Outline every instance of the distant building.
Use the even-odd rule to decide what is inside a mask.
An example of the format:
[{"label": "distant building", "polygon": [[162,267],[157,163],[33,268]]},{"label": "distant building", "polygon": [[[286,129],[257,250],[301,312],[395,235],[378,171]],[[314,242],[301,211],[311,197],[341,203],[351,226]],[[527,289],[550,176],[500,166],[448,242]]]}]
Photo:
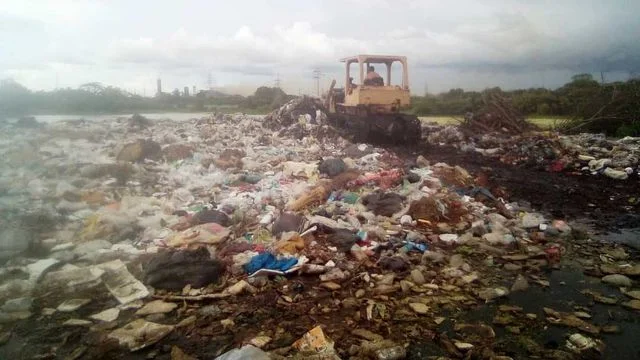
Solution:
[{"label": "distant building", "polygon": [[190,87],[186,86],[184,88],[184,95],[185,97],[189,97],[189,88]]},{"label": "distant building", "polygon": [[192,87],[192,93],[194,97],[197,93],[196,91],[196,87],[194,84]]},{"label": "distant building", "polygon": [[162,92],[162,87],[161,80],[159,77],[157,80],[157,94],[161,94]]}]

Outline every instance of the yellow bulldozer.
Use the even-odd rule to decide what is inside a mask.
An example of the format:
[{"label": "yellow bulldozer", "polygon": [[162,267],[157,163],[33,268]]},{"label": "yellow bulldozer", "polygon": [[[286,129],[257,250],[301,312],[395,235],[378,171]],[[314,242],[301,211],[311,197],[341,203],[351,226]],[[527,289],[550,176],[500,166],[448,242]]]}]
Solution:
[{"label": "yellow bulldozer", "polygon": [[[410,144],[417,143],[421,138],[421,125],[419,119],[415,116],[400,112],[410,105],[410,96],[407,59],[403,56],[373,55],[357,55],[341,59],[345,66],[345,86],[341,88],[334,88],[337,81],[333,80],[325,100],[325,105],[335,126],[346,129],[354,135],[358,141],[379,142],[401,144]],[[399,81],[392,82],[392,66],[397,63],[401,65],[401,77]],[[384,64],[386,72],[384,77],[376,73],[374,65]],[[354,82],[354,78],[351,74],[352,67],[354,67],[358,82]]]}]

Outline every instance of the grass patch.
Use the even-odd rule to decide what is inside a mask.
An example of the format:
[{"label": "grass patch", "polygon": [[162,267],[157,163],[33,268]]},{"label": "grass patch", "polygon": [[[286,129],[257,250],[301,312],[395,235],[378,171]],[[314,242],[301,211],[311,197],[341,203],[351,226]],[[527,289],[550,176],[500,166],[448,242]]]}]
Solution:
[{"label": "grass patch", "polygon": [[[435,122],[439,125],[456,125],[460,123],[453,117],[449,116],[424,116],[419,118],[422,123],[431,123]],[[463,117],[459,117],[460,119]]]},{"label": "grass patch", "polygon": [[[556,128],[558,124],[565,119],[561,117],[528,117],[527,120],[541,128],[543,130],[550,130]],[[419,118],[422,123],[436,123],[439,125],[458,125],[459,123],[456,118],[460,119],[464,118],[461,116],[457,117],[447,116],[423,116]]]}]

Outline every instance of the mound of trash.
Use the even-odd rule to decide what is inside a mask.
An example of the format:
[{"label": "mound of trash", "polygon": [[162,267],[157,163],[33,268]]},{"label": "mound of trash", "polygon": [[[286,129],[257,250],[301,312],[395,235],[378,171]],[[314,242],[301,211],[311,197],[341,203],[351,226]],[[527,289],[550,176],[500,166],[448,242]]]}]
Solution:
[{"label": "mound of trash", "polygon": [[494,93],[490,93],[483,96],[483,106],[478,110],[472,113],[465,115],[464,119],[460,126],[462,131],[470,135],[477,134],[493,133],[494,132],[510,134],[520,134],[524,132],[537,129],[537,127],[531,123],[513,107],[509,100],[498,94]]},{"label": "mound of trash", "polygon": [[[44,129],[7,129],[0,146],[6,155],[0,160],[0,203],[21,203],[23,212],[46,205],[53,215],[36,214],[26,219],[5,216],[0,232],[0,311],[0,338],[12,345],[0,347],[1,358],[124,358],[131,357],[216,359],[285,357],[399,359],[418,353],[410,344],[437,337],[437,352],[456,358],[500,358],[521,350],[523,342],[539,358],[569,358],[572,347],[547,349],[536,341],[539,329],[560,325],[596,338],[603,324],[569,313],[547,309],[547,316],[535,316],[507,303],[508,294],[551,286],[549,268],[559,267],[562,257],[577,256],[568,244],[573,228],[564,220],[539,213],[482,183],[461,166],[403,158],[391,151],[328,137],[322,140],[312,134],[329,127],[313,123],[314,99],[300,97],[263,120],[277,124],[280,136],[260,125],[263,117],[235,115],[188,121],[159,121],[144,130],[145,138],[127,122],[97,121],[76,124],[52,123]],[[604,282],[632,289],[640,264],[623,249],[598,243],[596,251],[580,246],[579,254],[592,269]],[[465,323],[464,310],[491,306],[495,317],[489,324]],[[635,311],[637,301],[619,301],[616,311]],[[26,239],[41,250],[36,259],[18,239]],[[39,225],[38,232],[25,234],[19,223]],[[590,303],[592,296],[571,291],[582,303]],[[609,145],[585,139],[590,148]],[[506,329],[498,342],[493,327]],[[451,321],[455,327],[439,328],[444,321]],[[518,342],[505,341],[511,334],[517,334]],[[294,129],[307,131],[301,140]]]},{"label": "mound of trash", "polygon": [[326,123],[327,117],[320,99],[307,96],[303,96],[293,99],[284,105],[265,116],[263,122],[264,126],[272,130],[278,130],[284,127],[288,127],[295,123],[302,123],[317,124],[321,125]]}]

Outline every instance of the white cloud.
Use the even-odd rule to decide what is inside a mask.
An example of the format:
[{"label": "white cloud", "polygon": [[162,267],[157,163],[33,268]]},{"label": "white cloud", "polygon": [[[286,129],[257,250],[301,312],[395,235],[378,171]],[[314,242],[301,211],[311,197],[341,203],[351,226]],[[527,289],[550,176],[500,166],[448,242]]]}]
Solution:
[{"label": "white cloud", "polygon": [[[623,11],[613,2],[567,0],[563,2],[504,0],[442,2],[437,0],[329,0],[317,3],[283,0],[277,4],[242,0],[214,3],[203,0],[187,0],[177,3],[146,0],[74,1],[12,1],[0,0],[0,76],[13,76],[30,87],[51,88],[57,72],[71,86],[90,81],[100,81],[119,86],[144,88],[153,86],[148,80],[162,75],[170,88],[193,84],[204,87],[209,72],[221,84],[240,84],[248,87],[273,83],[276,72],[290,92],[311,88],[310,71],[319,66],[326,74],[326,81],[343,71],[338,58],[359,53],[380,53],[406,55],[409,59],[413,85],[428,81],[433,92],[454,86],[493,86],[492,79],[507,85],[510,78],[521,87],[527,78],[537,84],[541,72],[567,73],[582,71],[640,71],[640,45],[634,38],[640,31],[640,23],[635,18],[640,2],[630,3]],[[446,73],[446,77],[434,75],[431,71]]]}]

